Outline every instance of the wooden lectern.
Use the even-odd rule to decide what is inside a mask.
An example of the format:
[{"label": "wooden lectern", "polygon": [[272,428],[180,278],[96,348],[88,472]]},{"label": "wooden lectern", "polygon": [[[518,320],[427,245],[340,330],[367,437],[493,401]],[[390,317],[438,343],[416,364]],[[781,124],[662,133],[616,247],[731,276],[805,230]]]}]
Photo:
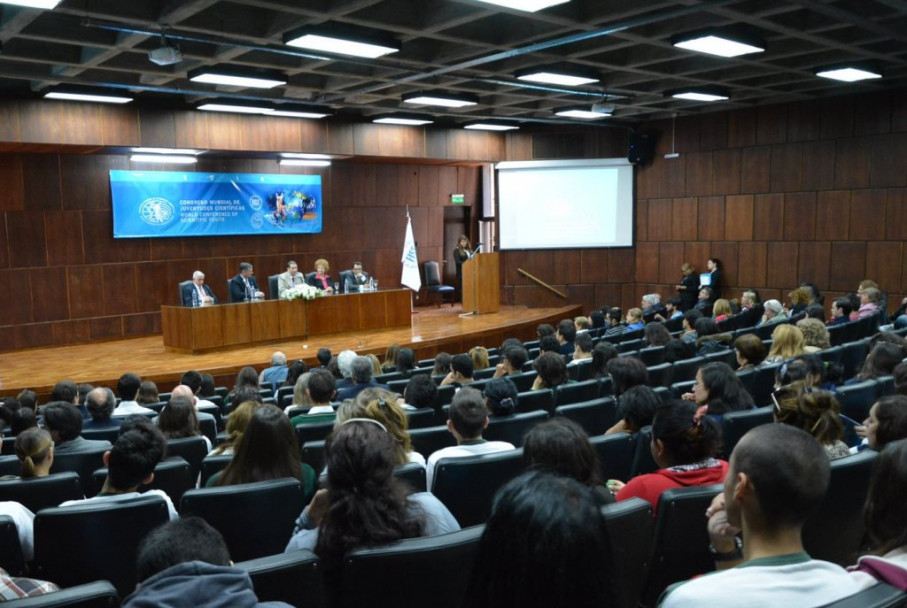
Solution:
[{"label": "wooden lectern", "polygon": [[464,313],[470,313],[481,314],[498,312],[500,307],[500,274],[499,255],[496,251],[488,253],[478,253],[462,264],[462,301]]}]

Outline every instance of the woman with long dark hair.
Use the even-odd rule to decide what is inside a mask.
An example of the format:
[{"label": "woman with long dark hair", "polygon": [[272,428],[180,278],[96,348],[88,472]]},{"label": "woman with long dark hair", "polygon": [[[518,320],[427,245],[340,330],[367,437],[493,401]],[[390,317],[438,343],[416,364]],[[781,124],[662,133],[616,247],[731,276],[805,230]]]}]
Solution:
[{"label": "woman with long dark hair", "polygon": [[540,470],[571,478],[596,491],[596,497],[603,505],[614,502],[613,496],[605,486],[601,474],[601,463],[596,451],[582,427],[572,420],[559,416],[534,426],[525,436],[523,447],[523,462],[525,470]]},{"label": "woman with long dark hair", "polygon": [[751,409],[755,408],[753,399],[733,370],[724,362],[714,362],[701,366],[696,375],[696,382],[693,387],[693,392],[684,394],[682,399],[692,401],[701,406],[708,406],[707,413],[711,416],[720,416],[730,411],[738,411]]},{"label": "woman with long dark hair", "polygon": [[159,428],[166,439],[180,439],[195,436],[202,436],[205,440],[207,449],[210,453],[212,447],[209,439],[200,433],[197,415],[194,404],[186,397],[173,397],[164,407],[158,416],[157,423]]}]

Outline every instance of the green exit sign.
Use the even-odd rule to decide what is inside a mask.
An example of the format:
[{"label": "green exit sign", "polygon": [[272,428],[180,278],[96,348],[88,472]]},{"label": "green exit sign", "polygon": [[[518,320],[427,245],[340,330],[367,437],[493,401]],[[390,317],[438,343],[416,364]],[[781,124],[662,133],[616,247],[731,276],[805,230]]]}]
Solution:
[{"label": "green exit sign", "polygon": [[453,204],[465,204],[465,194],[450,194],[450,202]]}]

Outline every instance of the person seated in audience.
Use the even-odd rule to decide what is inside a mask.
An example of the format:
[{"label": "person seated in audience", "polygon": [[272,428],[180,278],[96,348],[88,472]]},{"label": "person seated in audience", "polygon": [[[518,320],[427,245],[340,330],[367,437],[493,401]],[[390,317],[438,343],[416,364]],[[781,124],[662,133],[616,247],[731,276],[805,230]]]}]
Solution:
[{"label": "person seated in audience", "polygon": [[881,581],[907,592],[907,511],[904,507],[907,502],[907,440],[899,440],[889,444],[875,459],[864,511],[866,533],[872,553],[861,557],[856,564],[848,569],[851,575],[861,588],[868,588]]},{"label": "person seated in audience", "polygon": [[799,328],[803,336],[804,342],[803,350],[807,353],[814,353],[830,347],[830,337],[827,328],[822,320],[808,317],[797,322],[796,327]]},{"label": "person seated in audience", "polygon": [[607,489],[601,476],[601,464],[598,454],[581,426],[568,418],[558,416],[536,425],[525,436],[523,447],[523,468],[528,471],[541,471],[569,478],[593,490],[601,505],[615,502],[613,494]]},{"label": "person seated in audience", "polygon": [[238,391],[242,388],[247,387],[252,388],[257,392],[259,388],[258,374],[252,366],[244,366],[237,374],[233,388],[224,399],[225,407],[229,410],[233,405],[241,402],[235,398]]},{"label": "person seated in audience", "polygon": [[275,351],[271,356],[270,361],[270,366],[262,371],[259,376],[258,381],[259,386],[264,386],[269,387],[276,391],[277,387],[285,381],[288,373],[287,358],[283,352],[279,351]]},{"label": "person seated in audience", "polygon": [[390,373],[396,371],[396,358],[400,348],[399,344],[395,344],[388,345],[384,357],[384,361],[381,367],[382,369],[382,373]]},{"label": "person seated in audience", "polygon": [[494,377],[497,378],[509,375],[522,374],[523,367],[529,359],[528,351],[521,344],[517,345],[511,345],[501,350],[501,360],[496,366]]},{"label": "person seated in audience", "polygon": [[102,387],[91,390],[86,397],[86,407],[90,415],[90,420],[83,420],[83,429],[103,429],[118,428],[123,421],[123,417],[111,418],[116,406],[116,399],[113,393],[109,388]]},{"label": "person seated in audience", "polygon": [[897,343],[877,339],[869,352],[860,370],[854,378],[849,380],[844,384],[851,384],[867,380],[876,379],[882,376],[892,375],[895,369],[907,355],[904,347]]},{"label": "person seated in audience", "polygon": [[[803,354],[795,357],[776,371],[776,386],[783,386],[792,382],[801,381],[807,386],[828,391],[834,392],[834,384],[826,383],[826,363],[816,354]],[[786,377],[779,380],[778,373]]]},{"label": "person seated in audience", "polygon": [[65,507],[101,501],[113,501],[126,500],[143,496],[160,496],[166,502],[171,520],[178,519],[178,515],[168,495],[163,490],[149,489],[140,494],[139,489],[153,482],[155,466],[166,456],[166,440],[159,429],[145,417],[134,416],[125,421],[121,427],[120,434],[112,448],[103,454],[103,462],[109,471],[101,491],[92,498],[66,501],[59,506]]},{"label": "person seated in audience", "polygon": [[38,426],[38,423],[35,411],[27,407],[21,407],[12,413],[9,422],[9,433],[13,436],[17,436],[22,432],[28,429]]},{"label": "person seated in audience", "polygon": [[485,398],[485,404],[490,417],[498,418],[512,416],[516,411],[518,403],[518,391],[516,386],[510,378],[503,377],[490,379],[484,387],[483,394]]},{"label": "person seated in audience", "polygon": [[907,327],[907,297],[903,298],[899,307],[890,318],[894,319],[894,329],[901,329]]},{"label": "person seated in audience", "polygon": [[732,313],[732,309],[729,300],[722,298],[720,298],[715,301],[712,312],[713,318],[716,323],[718,323],[730,317]]},{"label": "person seated in audience", "polygon": [[330,265],[326,259],[317,259],[314,264],[315,271],[306,276],[306,279],[309,284],[328,293],[333,293],[333,286],[331,278],[329,274]]},{"label": "person seated in audience", "polygon": [[0,567],[0,601],[6,601],[38,596],[59,591],[60,589],[56,584],[47,581],[25,577],[16,577],[12,576],[4,569]]},{"label": "person seated in audience", "polygon": [[14,444],[15,453],[21,463],[20,478],[25,479],[48,476],[53,463],[54,449],[53,440],[47,430],[37,427],[33,427],[20,432],[16,437]]},{"label": "person seated in audience", "polygon": [[641,360],[634,357],[618,357],[611,360],[607,366],[610,377],[612,381],[612,393],[617,400],[625,391],[634,386],[643,385],[647,385],[649,381],[649,377],[648,370]]},{"label": "person seated in audience", "polygon": [[[201,402],[196,396],[192,389],[188,386],[181,384],[175,387],[171,392],[171,399],[178,397],[182,397],[188,400],[195,410],[196,416],[198,422],[209,420],[211,424],[216,424],[216,419],[213,414],[199,409]],[[210,402],[206,401],[207,408],[212,409],[218,407]],[[245,392],[239,392],[236,396],[241,396]],[[246,399],[241,399],[236,402],[240,403]],[[158,422],[157,417],[153,421]],[[165,404],[164,409],[167,409]],[[261,398],[259,393],[259,400]]]},{"label": "person seated in audience", "polygon": [[627,333],[643,329],[645,325],[642,318],[642,311],[638,308],[632,308],[627,312],[625,333]]},{"label": "person seated in audience", "polygon": [[197,391],[197,394],[200,399],[209,399],[218,395],[217,394],[214,379],[212,375],[208,373],[200,373],[201,377],[201,382]]},{"label": "person seated in audience", "polygon": [[649,323],[655,320],[655,316],[665,312],[665,307],[661,302],[661,298],[660,294],[655,293],[651,294],[642,295],[641,304],[642,315],[644,322]]},{"label": "person seated in audience", "polygon": [[878,313],[880,312],[881,292],[877,287],[866,287],[859,292],[860,302],[859,308],[851,318],[861,319]]},{"label": "person seated in audience", "polygon": [[895,387],[895,394],[907,395],[907,363],[901,363],[894,368],[893,372]]},{"label": "person seated in audience", "polygon": [[657,408],[663,401],[651,387],[643,385],[636,385],[623,392],[617,400],[617,405],[620,418],[613,426],[606,430],[604,434],[624,433],[635,434],[645,426],[651,425]]},{"label": "person seated in audience", "polygon": [[812,293],[810,289],[805,287],[798,287],[789,293],[788,297],[790,304],[787,316],[792,317],[804,312],[812,298]]},{"label": "person seated in audience", "polygon": [[543,337],[539,342],[539,352],[542,353],[549,352],[557,354],[560,354],[560,344],[555,336],[552,335]]},{"label": "person seated in audience", "polygon": [[683,312],[680,307],[682,303],[680,298],[672,297],[666,300],[664,307],[664,311],[654,315],[653,320],[663,322],[675,319],[682,318]]},{"label": "person seated in audience", "polygon": [[844,432],[843,425],[839,417],[841,406],[831,392],[813,388],[800,380],[782,387],[773,393],[774,418],[777,423],[792,425],[812,435],[823,447],[830,460],[850,456],[850,450],[842,440]]},{"label": "person seated in audience", "polygon": [[404,378],[410,377],[413,370],[416,369],[416,365],[414,351],[409,348],[401,348],[396,357],[396,371],[403,374]]},{"label": "person seated in audience", "polygon": [[818,320],[824,324],[825,320],[825,313],[823,305],[815,303],[808,305],[805,310],[806,318],[809,318]]},{"label": "person seated in audience", "polygon": [[490,365],[488,351],[485,347],[479,346],[471,348],[468,354],[473,364],[473,370],[482,370],[487,369]]},{"label": "person seated in audience", "polygon": [[766,359],[766,363],[777,363],[806,352],[804,342],[804,337],[802,331],[796,326],[788,324],[784,324],[776,326],[772,333],[772,344]]},{"label": "person seated in audience", "polygon": [[379,384],[372,376],[373,368],[372,362],[366,356],[357,356],[351,361],[350,372],[350,379],[353,385],[341,388],[338,382],[337,387],[337,401],[355,398],[359,393],[368,388],[382,388],[387,390],[388,386]]},{"label": "person seated in audience", "polygon": [[704,316],[699,310],[694,308],[685,312],[683,316],[682,326],[683,332],[680,337],[680,340],[687,342],[694,345],[698,337],[695,329],[695,325],[698,320]]},{"label": "person seated in audience", "polygon": [[707,354],[720,352],[728,350],[733,340],[733,333],[729,332],[720,332],[717,324],[714,319],[707,317],[702,317],[695,322],[697,356],[703,356]]},{"label": "person seated in audience", "polygon": [[663,346],[667,344],[672,338],[670,333],[661,322],[653,322],[646,325],[644,331],[644,342],[650,347]]},{"label": "person seated in audience", "polygon": [[365,355],[370,361],[372,365],[372,377],[380,376],[382,373],[381,365],[380,361],[376,355],[372,354],[367,354],[369,355]]},{"label": "person seated in audience", "polygon": [[620,308],[612,308],[608,310],[606,315],[607,327],[601,337],[610,337],[620,335],[626,332],[626,326],[623,322],[623,316]]},{"label": "person seated in audience", "polygon": [[733,344],[736,354],[738,366],[738,370],[760,366],[766,358],[766,352],[764,344],[760,338],[755,334],[750,333],[741,335],[737,337]]},{"label": "person seated in audience", "polygon": [[608,365],[611,360],[617,358],[619,353],[616,346],[606,341],[600,341],[594,346],[592,354],[592,378],[601,378],[609,376]]},{"label": "person seated in audience", "polygon": [[574,318],[573,322],[576,329],[577,334],[582,332],[586,332],[592,328],[591,320],[587,317],[581,315]]},{"label": "person seated in audience", "polygon": [[691,358],[695,356],[694,343],[674,338],[664,346],[664,363],[673,363]]},{"label": "person seated in audience", "polygon": [[[138,405],[155,404],[160,402],[158,387],[154,381],[146,380],[141,382],[139,389],[136,395],[135,400]],[[115,410],[114,415],[119,415]]]},{"label": "person seated in audience", "polygon": [[298,377],[294,385],[292,403],[283,409],[291,418],[301,413],[300,410],[307,410],[312,406],[311,401],[306,391],[311,374],[310,372],[306,372]]},{"label": "person seated in audience", "polygon": [[693,401],[700,406],[708,406],[707,412],[709,416],[719,418],[729,411],[741,411],[755,408],[753,399],[731,367],[723,362],[714,362],[703,365],[697,372],[693,392],[683,394],[682,399]]},{"label": "person seated in audience", "polygon": [[[401,539],[443,534],[459,530],[460,526],[447,508],[429,492],[411,493],[407,486],[395,477],[395,438],[375,419],[352,418],[341,425],[325,442],[327,470],[326,489],[319,490],[297,520],[296,529],[286,548],[287,552],[303,549],[314,551],[319,557],[329,594],[338,582],[338,570],[348,552],[356,548],[385,545]],[[460,392],[475,392],[469,388]]]},{"label": "person seated in audience", "polygon": [[452,358],[450,354],[442,351],[435,356],[433,367],[431,374],[433,378],[438,378],[438,382],[449,374],[451,370],[450,366]]},{"label": "person seated in audience", "polygon": [[849,322],[851,319],[851,315],[853,312],[853,307],[849,298],[845,297],[834,299],[831,306],[831,320],[826,324],[830,326],[838,325]]},{"label": "person seated in audience", "polygon": [[554,352],[542,352],[534,362],[533,365],[537,375],[530,390],[548,389],[553,390],[558,386],[574,382],[569,377],[566,365],[562,356]]},{"label": "person seated in audience", "polygon": [[330,422],[335,419],[335,412],[331,404],[337,393],[333,376],[324,369],[316,369],[304,375],[308,382],[302,383],[302,376],[297,383],[297,387],[304,383],[304,392],[309,406],[307,410],[289,419],[292,425]]},{"label": "person seated in audience", "polygon": [[712,312],[714,297],[712,287],[704,286],[699,289],[697,302],[694,309],[699,311],[704,317],[712,317]]},{"label": "person seated in audience", "polygon": [[549,324],[545,323],[537,326],[536,334],[539,340],[547,336],[555,336],[555,328]]},{"label": "person seated in audience", "polygon": [[869,447],[880,452],[888,443],[907,438],[907,396],[900,394],[882,397],[871,407],[869,414],[863,425],[863,429],[858,429],[858,433],[864,433]]},{"label": "person seated in audience", "polygon": [[574,351],[572,354],[572,359],[568,365],[578,365],[580,361],[589,360],[592,358],[593,343],[591,336],[587,333],[582,333],[577,335],[574,341]]},{"label": "person seated in audience", "polygon": [[[141,378],[137,375],[133,373],[127,373],[120,376],[117,383],[117,394],[121,400],[113,412],[112,416],[117,417],[123,417],[135,414],[152,414],[154,411],[141,405],[137,401],[137,396],[142,384]],[[155,388],[155,401],[150,403],[155,403],[159,402],[156,392],[156,385]]]},{"label": "person seated in audience", "polygon": [[385,389],[371,388],[360,393],[354,401],[354,406],[342,420],[339,411],[335,423],[335,430],[350,417],[359,418],[367,418],[375,420],[383,425],[395,440],[395,455],[398,466],[412,462],[425,466],[426,462],[424,455],[414,451],[408,431],[408,419],[405,411],[397,402],[397,395]]},{"label": "person seated in audience", "polygon": [[325,347],[320,347],[317,352],[316,358],[320,367],[325,368],[327,367],[333,357],[330,349]]},{"label": "person seated in audience", "polygon": [[352,362],[358,355],[353,351],[348,349],[341,352],[336,358],[337,364],[341,379],[337,382],[337,391],[347,388],[355,386],[351,378]]},{"label": "person seated in audience", "polygon": [[[809,433],[788,425],[770,424],[759,426],[749,431],[734,448],[723,492],[714,499],[707,513],[707,526],[718,572],[669,587],[660,604],[661,608],[674,608],[715,605],[731,608],[763,606],[795,606],[806,608],[822,606],[856,593],[859,587],[841,566],[810,558],[804,551],[801,536],[802,525],[823,500],[829,484],[830,466],[824,450]],[[742,547],[737,535],[741,530],[745,539]]]},{"label": "person seated in audience", "polygon": [[435,466],[441,458],[464,457],[515,449],[511,443],[499,441],[486,441],[482,435],[489,422],[489,414],[481,393],[474,389],[465,386],[453,397],[448,416],[447,427],[457,441],[457,446],[452,446],[436,451],[429,456],[426,467],[427,488],[431,489]]},{"label": "person seated in audience", "polygon": [[555,334],[559,344],[559,353],[565,356],[571,356],[574,351],[574,342],[576,335],[576,328],[572,319],[563,319],[558,324]]},{"label": "person seated in audience", "polygon": [[288,366],[287,378],[281,383],[279,387],[295,387],[297,379],[308,371],[308,366],[302,359],[291,362]]},{"label": "person seated in audience", "polygon": [[55,445],[55,451],[56,455],[87,452],[111,448],[111,442],[104,440],[88,440],[81,437],[83,419],[76,407],[70,403],[56,401],[48,404],[43,408],[44,426],[50,433]]},{"label": "person seated in audience", "polygon": [[750,327],[754,326],[759,322],[762,312],[762,306],[759,294],[756,289],[749,288],[742,291],[740,302],[740,309],[739,313],[741,316],[740,322],[742,327]]},{"label": "person seated in audience", "polygon": [[398,399],[398,403],[406,410],[419,410],[429,408],[438,410],[437,404],[438,398],[438,387],[428,374],[416,374],[409,381],[404,390],[402,401]]},{"label": "person seated in audience", "polygon": [[657,509],[659,496],[665,491],[676,488],[720,483],[726,475],[728,463],[716,457],[721,447],[721,432],[719,424],[707,414],[708,406],[701,406],[682,400],[674,400],[658,406],[653,420],[651,449],[654,460],[660,468],[653,473],[639,475],[625,483],[619,480],[609,480],[608,487],[615,493],[618,501],[636,497],[643,498],[652,505],[654,515]]},{"label": "person seated in audience", "polygon": [[589,317],[588,317],[591,325],[591,329],[599,330],[605,327],[605,313],[601,310],[595,310],[590,312]]},{"label": "person seated in audience", "polygon": [[458,354],[451,357],[450,372],[441,380],[440,385],[443,386],[450,384],[459,387],[474,381],[473,376],[473,363],[469,355],[463,354]]},{"label": "person seated in audience", "polygon": [[300,462],[300,448],[293,428],[287,417],[278,407],[268,404],[255,409],[230,462],[225,469],[208,478],[207,487],[229,486],[285,478],[293,478],[300,481],[306,501],[314,495],[317,475],[311,466]]},{"label": "person seated in audience", "polygon": [[37,406],[38,396],[36,392],[30,389],[24,389],[16,396],[16,400],[19,404],[21,408],[27,408],[36,412],[38,408]]},{"label": "person seated in audience", "polygon": [[226,439],[208,453],[212,456],[223,455],[233,455],[241,441],[250,420],[255,411],[264,404],[256,401],[244,401],[235,408],[227,418],[225,430],[227,434]]},{"label": "person seated in audience", "polygon": [[163,408],[157,418],[157,424],[166,440],[179,439],[197,436],[203,436],[208,453],[212,450],[211,442],[209,438],[201,434],[196,410],[189,398],[177,396],[172,398]]},{"label": "person seated in audience", "polygon": [[140,582],[135,591],[124,600],[123,608],[145,608],[151,606],[166,608],[217,608],[228,605],[243,608],[265,607],[281,608],[290,606],[282,602],[259,602],[247,571],[233,567],[227,546],[221,534],[201,518],[193,516],[168,523],[153,530],[143,539],[138,548],[136,575]]},{"label": "person seated in audience", "polygon": [[770,299],[765,302],[763,306],[763,316],[757,326],[761,326],[766,325],[784,322],[788,319],[783,313],[783,308],[780,302],[775,299]]},{"label": "person seated in audience", "polygon": [[31,562],[34,556],[34,531],[33,527],[34,513],[20,503],[13,501],[0,501],[0,517],[9,517],[16,528],[23,557],[26,563]]}]

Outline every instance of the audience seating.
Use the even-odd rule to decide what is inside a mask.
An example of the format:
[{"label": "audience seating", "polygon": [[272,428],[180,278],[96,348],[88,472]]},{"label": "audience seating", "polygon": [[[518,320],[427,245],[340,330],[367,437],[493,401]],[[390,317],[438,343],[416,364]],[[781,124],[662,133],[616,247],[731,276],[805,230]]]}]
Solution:
[{"label": "audience seating", "polygon": [[329,422],[309,423],[296,424],[295,431],[299,445],[301,446],[310,441],[324,440],[327,436],[333,432],[334,426],[334,421],[327,421]]},{"label": "audience seating", "polygon": [[867,338],[848,343],[843,346],[841,362],[844,368],[844,377],[847,379],[854,377],[859,371],[869,351],[869,343],[872,338]]},{"label": "audience seating", "polygon": [[47,508],[37,513],[34,522],[34,576],[67,587],[103,579],[109,580],[123,597],[134,590],[136,582],[136,561],[138,545],[145,535],[154,528],[169,521],[169,513],[165,500],[159,496],[147,496],[121,501],[94,501],[72,506]]},{"label": "audience seating", "polygon": [[203,437],[198,436],[180,439],[171,439],[167,441],[167,458],[178,456],[182,458],[189,464],[192,477],[195,480],[198,476],[200,471],[202,460],[208,455],[208,449]]},{"label": "audience seating", "polygon": [[375,381],[380,384],[387,384],[391,381],[406,379],[403,373],[396,371],[391,372],[383,373],[374,377]]},{"label": "audience seating", "polygon": [[325,469],[325,440],[311,441],[302,445],[302,462],[308,464],[319,474]]},{"label": "audience seating", "polygon": [[841,406],[841,413],[859,423],[863,422],[868,416],[869,411],[879,396],[880,388],[877,380],[871,379],[849,385],[839,386],[836,391],[835,396]]},{"label": "audience seating", "polygon": [[520,392],[525,392],[530,391],[537,375],[537,371],[531,370],[533,371],[526,371],[519,373],[507,375],[507,377],[513,381],[519,393]]},{"label": "audience seating", "polygon": [[579,382],[590,380],[592,377],[592,363],[590,358],[579,362],[574,365],[568,366],[568,371],[570,378]]},{"label": "audience seating", "polygon": [[242,561],[283,552],[290,538],[296,521],[305,506],[302,485],[297,479],[285,478],[247,484],[190,490],[183,495],[180,505],[180,512],[183,516],[198,515],[223,534],[233,561]]},{"label": "audience seating", "polygon": [[582,426],[588,435],[595,435],[603,433],[617,422],[619,415],[614,397],[602,397],[596,399],[555,407],[554,415],[570,419]]},{"label": "audience seating", "polygon": [[648,371],[649,379],[648,386],[653,387],[657,387],[661,386],[666,387],[670,387],[674,380],[674,365],[670,363],[664,363],[648,367]]},{"label": "audience seating", "polygon": [[819,608],[902,608],[907,606],[907,594],[896,587],[883,583],[879,583],[871,587],[843,599],[824,605]]},{"label": "audience seating", "polygon": [[0,566],[12,576],[18,576],[26,574],[26,567],[17,526],[13,518],[6,515],[0,516],[0,547],[4,548],[0,554]]},{"label": "audience seating", "polygon": [[[164,491],[169,497],[174,505],[178,505],[182,496],[186,491],[195,487],[197,477],[192,476],[189,464],[180,457],[175,457],[158,463],[154,471],[154,478],[151,484],[142,487],[141,492],[150,489],[158,489]],[[93,473],[93,495],[100,492],[107,477],[108,468],[100,468]]]},{"label": "audience seating", "polygon": [[855,455],[831,461],[831,476],[828,491],[820,506],[805,523],[802,534],[805,549],[812,557],[833,562],[845,566],[855,563],[863,539],[864,531],[862,513],[868,490],[872,465],[877,453],[871,450],[866,450]]},{"label": "audience seating", "polygon": [[10,475],[17,476],[21,473],[21,463],[17,456],[11,455],[13,456],[0,456],[0,476]]},{"label": "audience seating", "polygon": [[522,446],[525,435],[532,427],[548,418],[548,412],[540,410],[530,412],[520,413],[505,417],[491,417],[490,421],[483,434],[484,438],[490,441],[506,441],[517,447]]},{"label": "audience seating", "polygon": [[741,382],[748,393],[752,394],[754,390],[755,372],[757,368],[751,367],[743,369],[737,369],[735,372],[738,378]]},{"label": "audience seating", "polygon": [[4,480],[0,481],[0,501],[16,501],[35,513],[44,508],[57,506],[61,503],[70,500],[82,499],[84,495],[78,473],[73,472],[61,472],[42,477],[23,479]]},{"label": "audience seating", "polygon": [[664,346],[655,346],[640,349],[639,354],[639,358],[647,367],[652,366],[659,365],[665,362],[665,350]]},{"label": "audience seating", "polygon": [[717,362],[723,362],[730,366],[732,369],[736,369],[738,366],[735,349],[731,348],[718,352],[704,355],[708,363]]},{"label": "audience seating", "polygon": [[[232,459],[232,455],[207,455],[202,461],[200,467],[199,487],[204,488],[211,476],[225,469]],[[179,504],[176,500],[173,504]]]},{"label": "audience seating", "polygon": [[760,326],[755,328],[753,332],[762,340],[766,340],[771,338],[775,328],[782,324],[788,324],[791,322],[787,319],[778,322]]},{"label": "audience seating", "polygon": [[398,394],[403,395],[406,387],[409,382],[409,378],[400,378],[391,380],[386,383],[390,391]]},{"label": "audience seating", "polygon": [[671,398],[676,399],[680,399],[684,393],[692,392],[693,385],[695,384],[695,380],[689,380],[682,382],[676,382],[671,385],[670,390]]},{"label": "audience seating", "polygon": [[652,607],[663,590],[671,584],[714,570],[714,561],[709,549],[709,541],[704,513],[716,495],[724,491],[721,484],[696,486],[668,490],[660,496],[654,527],[649,576],[644,591],[643,604]]},{"label": "audience seating", "polygon": [[687,359],[674,362],[674,371],[673,382],[676,383],[694,380],[699,368],[708,361],[704,357],[696,357]]},{"label": "audience seating", "polygon": [[456,440],[446,425],[432,427],[419,429],[414,429],[409,432],[413,447],[413,450],[423,455],[426,459],[434,452],[445,447],[453,446],[457,445]]},{"label": "audience seating", "polygon": [[614,479],[625,481],[629,479],[636,445],[633,435],[626,433],[615,433],[608,435],[595,435],[588,438],[598,454],[602,469],[603,480]]},{"label": "audience seating", "polygon": [[409,429],[422,428],[426,428],[438,425],[437,414],[433,408],[422,408],[417,410],[406,410],[407,421]]},{"label": "audience seating", "polygon": [[438,393],[435,404],[436,409],[450,404],[456,391],[456,387],[451,384],[438,387]]},{"label": "audience seating", "polygon": [[878,383],[878,398],[895,394],[895,386],[894,377],[890,375],[884,375],[886,376],[881,376],[876,379]]},{"label": "audience seating", "polygon": [[493,377],[496,371],[496,367],[494,365],[487,368],[474,371],[473,376],[473,380],[487,380]]},{"label": "audience seating", "polygon": [[[443,535],[403,540],[385,547],[356,549],[348,555],[341,570],[337,588],[328,592],[336,592],[332,605],[336,608],[360,608],[378,603],[397,608],[459,608],[471,575],[473,562],[477,553],[484,526],[475,526]],[[396,580],[401,584],[387,584]]]},{"label": "audience seating", "polygon": [[411,488],[417,492],[424,492],[427,490],[426,485],[426,469],[422,464],[415,462],[410,462],[405,464],[395,467],[394,475],[398,479],[408,484]]},{"label": "audience seating", "polygon": [[597,378],[580,382],[560,385],[555,388],[554,395],[554,405],[565,405],[594,399],[600,397],[600,384]]},{"label": "audience seating", "polygon": [[755,427],[773,422],[773,406],[767,406],[755,409],[743,411],[729,412],[722,416],[723,457],[728,460],[731,453],[738,442],[748,431]]},{"label": "audience seating", "polygon": [[2,450],[0,450],[0,455],[15,455],[14,442],[15,444],[15,436],[9,437],[2,437]]},{"label": "audience seating", "polygon": [[484,523],[489,515],[494,496],[498,489],[508,481],[522,472],[523,468],[522,460],[523,452],[521,448],[513,450],[467,457],[443,458],[437,462],[430,491],[448,507],[461,526],[466,527]]},{"label": "audience seating", "polygon": [[651,452],[652,430],[651,425],[646,425],[634,435],[635,444],[633,460],[630,471],[630,477],[653,472],[659,468],[655,462]]},{"label": "audience seating", "polygon": [[95,470],[104,466],[103,459],[103,455],[108,449],[105,448],[88,452],[82,452],[67,454],[59,454],[55,453],[53,463],[51,466],[50,473],[57,473],[67,471],[71,471],[75,472],[79,475],[81,486],[88,493],[92,487],[92,475]]},{"label": "audience seating", "polygon": [[235,567],[247,572],[251,578],[256,595],[260,602],[276,602],[281,601],[291,605],[318,608],[326,605],[322,575],[316,555],[310,551],[300,550],[235,563]]},{"label": "audience seating", "polygon": [[112,427],[114,428],[95,429],[91,428],[85,429],[80,433],[82,437],[87,440],[104,440],[108,441],[112,444],[115,443],[119,435],[119,427]]},{"label": "audience seating", "polygon": [[120,606],[120,597],[115,587],[105,579],[71,587],[52,593],[17,600],[8,605],[20,608],[115,608]]},{"label": "audience seating", "polygon": [[781,367],[782,363],[776,363],[762,366],[756,369],[753,378],[753,391],[751,394],[757,407],[769,405],[773,403],[771,397],[774,389],[776,371]]},{"label": "audience seating", "polygon": [[516,411],[522,413],[530,412],[543,409],[546,413],[552,411],[554,407],[554,395],[551,389],[544,388],[537,390],[531,390],[526,392],[518,393],[517,404]]},{"label": "audience seating", "polygon": [[218,422],[219,414],[213,413],[217,410],[216,406],[209,408],[200,408],[199,411],[211,414],[216,417],[213,420],[209,418],[203,418],[199,419],[199,429],[200,433],[209,439],[212,445],[215,445],[217,433],[220,427]]},{"label": "audience seating", "polygon": [[611,551],[609,572],[611,579],[616,586],[619,593],[615,594],[618,608],[638,608],[649,567],[649,553],[652,541],[653,526],[651,505],[643,499],[636,497],[630,499],[602,507],[601,511]]}]

